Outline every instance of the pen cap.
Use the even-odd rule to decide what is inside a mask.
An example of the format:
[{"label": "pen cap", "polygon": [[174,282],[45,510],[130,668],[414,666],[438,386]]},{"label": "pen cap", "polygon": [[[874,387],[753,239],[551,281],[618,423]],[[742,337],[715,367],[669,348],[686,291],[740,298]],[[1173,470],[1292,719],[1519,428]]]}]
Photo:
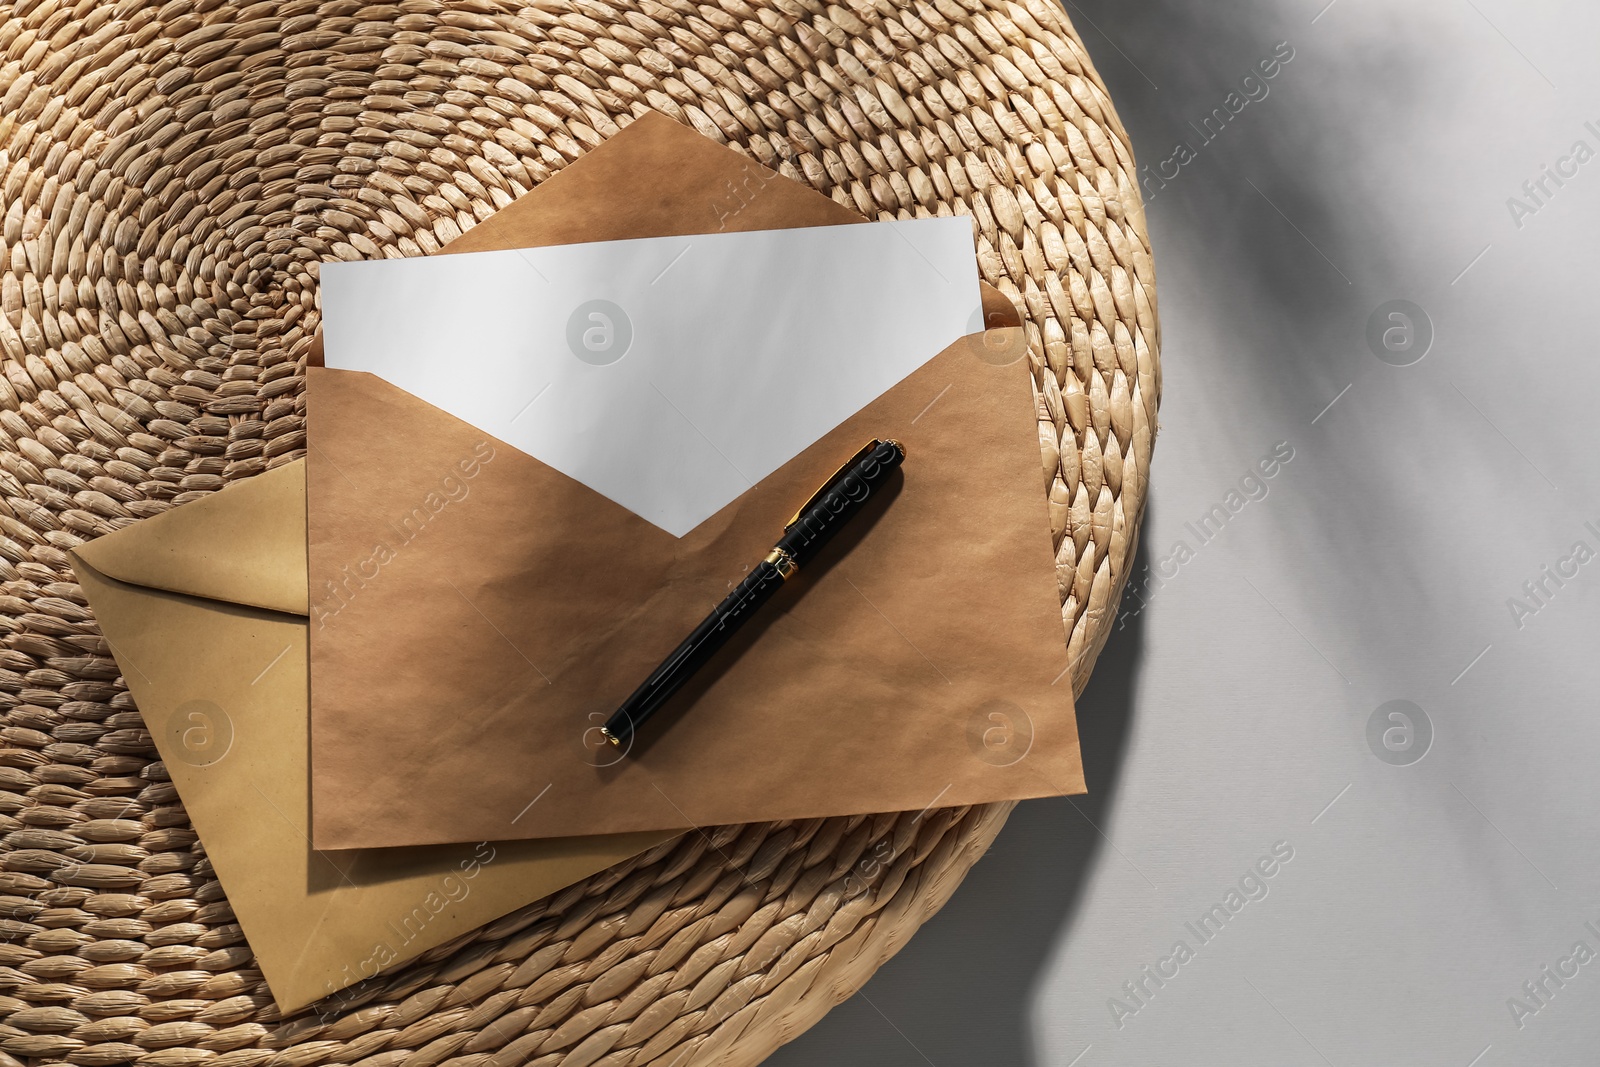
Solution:
[{"label": "pen cap", "polygon": [[803,567],[814,557],[834,534],[846,523],[882,488],[905,457],[904,447],[892,440],[875,440],[833,478],[795,517],[787,527],[777,546]]}]

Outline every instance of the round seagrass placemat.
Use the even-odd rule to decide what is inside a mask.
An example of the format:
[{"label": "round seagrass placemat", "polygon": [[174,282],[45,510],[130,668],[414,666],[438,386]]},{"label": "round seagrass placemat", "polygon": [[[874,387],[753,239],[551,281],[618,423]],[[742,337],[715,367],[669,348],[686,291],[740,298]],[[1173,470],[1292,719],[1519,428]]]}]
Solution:
[{"label": "round seagrass placemat", "polygon": [[0,834],[0,1064],[433,1067],[437,1065],[755,1063],[854,991],[943,904],[1004,823],[1011,805],[706,829],[672,841],[359,986],[335,1010],[282,1020],[68,567],[65,548],[302,456],[304,354],[318,323],[317,261],[428,253],[480,221],[646,110],[661,110],[874,218],[960,213],[975,219],[982,275],[1023,307],[1038,390],[1042,453],[1074,691],[1081,691],[1112,621],[1142,516],[1160,382],[1154,280],[1131,151],[1101,81],[1065,16],[1047,0],[721,0],[717,3],[451,0],[232,3],[227,0],[23,0],[0,7]]}]

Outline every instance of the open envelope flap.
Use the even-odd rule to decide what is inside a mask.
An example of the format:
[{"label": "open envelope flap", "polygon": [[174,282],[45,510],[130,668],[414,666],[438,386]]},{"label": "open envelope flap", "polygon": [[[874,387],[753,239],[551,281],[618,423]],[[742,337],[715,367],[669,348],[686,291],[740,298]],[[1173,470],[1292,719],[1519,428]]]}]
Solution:
[{"label": "open envelope flap", "polygon": [[[492,219],[447,243],[441,254],[625,239],[856,223],[869,221],[855,211],[658,112],[649,112],[539,185],[537,189],[499,211]],[[985,327],[1020,327],[1023,321],[1013,302],[988,282],[980,282]]]},{"label": "open envelope flap", "polygon": [[304,616],[308,614],[307,575],[304,548],[304,463],[292,463],[256,476],[246,497],[225,490],[76,547],[72,553],[104,575],[129,584]]},{"label": "open envelope flap", "polygon": [[[868,222],[857,212],[659,113],[650,111],[488,219],[445,245],[439,254],[671,236]],[[979,281],[985,327],[1020,327],[1023,320],[1014,302],[987,281]],[[310,365],[322,365],[322,338],[319,331],[308,358]]]}]

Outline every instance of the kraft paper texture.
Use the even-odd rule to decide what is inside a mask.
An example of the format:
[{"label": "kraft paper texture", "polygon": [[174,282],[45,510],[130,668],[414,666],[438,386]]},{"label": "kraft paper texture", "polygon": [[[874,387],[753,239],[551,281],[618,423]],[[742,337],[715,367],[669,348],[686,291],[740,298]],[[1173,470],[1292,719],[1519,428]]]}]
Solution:
[{"label": "kraft paper texture", "polygon": [[[610,833],[959,805],[1083,791],[1029,372],[1016,327],[960,340],[683,538],[675,538],[554,470],[369,374],[317,368],[308,373],[308,518],[313,842],[323,849]],[[861,221],[853,212],[661,116],[646,116],[445,250]],[[596,727],[771,546],[791,512],[867,438],[900,438],[909,453],[900,477],[646,728],[626,756],[599,744]],[[984,291],[990,324],[1018,321],[997,292]]]}]

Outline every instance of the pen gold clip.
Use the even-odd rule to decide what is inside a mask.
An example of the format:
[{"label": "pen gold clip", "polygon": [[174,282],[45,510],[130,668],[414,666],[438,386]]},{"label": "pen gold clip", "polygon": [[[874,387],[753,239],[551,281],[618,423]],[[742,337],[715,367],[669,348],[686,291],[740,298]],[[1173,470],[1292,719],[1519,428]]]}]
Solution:
[{"label": "pen gold clip", "polygon": [[857,453],[847,460],[799,507],[791,518],[784,525],[785,532],[792,528],[817,500],[855,465],[860,460],[878,446],[881,442],[875,439],[862,446]]}]

